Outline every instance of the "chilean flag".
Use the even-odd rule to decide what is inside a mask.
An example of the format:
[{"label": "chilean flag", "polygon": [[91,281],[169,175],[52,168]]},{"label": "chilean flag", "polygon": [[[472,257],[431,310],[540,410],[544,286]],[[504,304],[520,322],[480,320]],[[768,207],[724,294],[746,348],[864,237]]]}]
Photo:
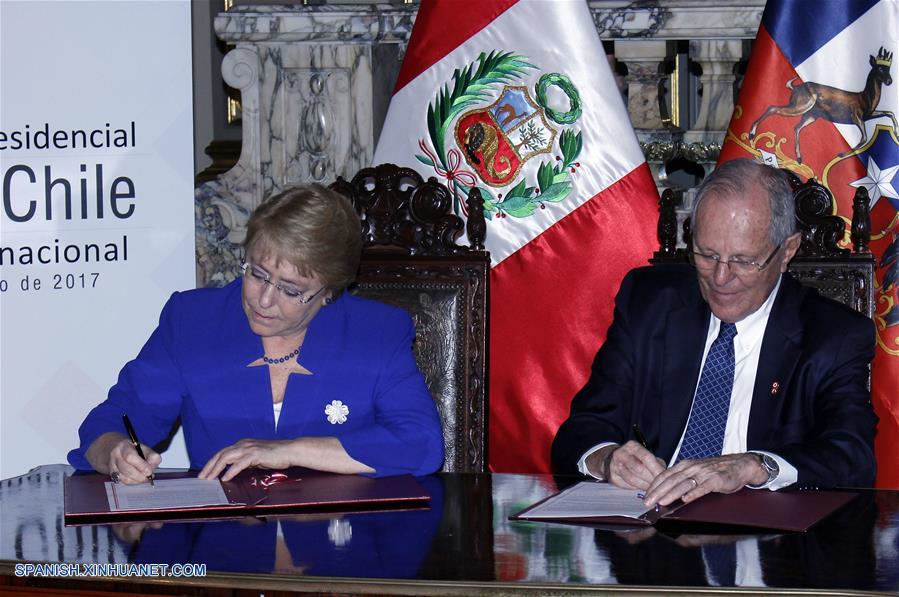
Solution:
[{"label": "chilean flag", "polygon": [[[420,8],[373,162],[390,162],[415,168],[425,177],[436,176],[463,197],[472,186],[483,192],[488,225],[486,244],[491,253],[490,436],[490,466],[493,471],[548,472],[550,444],[560,423],[567,417],[572,396],[587,380],[593,358],[611,322],[614,296],[626,271],[646,263],[655,249],[658,193],[631,126],[588,8],[583,0],[550,2],[527,0],[424,0]],[[464,201],[457,201],[457,212],[464,216]]]},{"label": "chilean flag", "polygon": [[792,170],[804,178],[814,177],[827,186],[836,198],[838,214],[851,223],[852,200],[856,187],[865,186],[871,198],[872,238],[870,246],[878,261],[875,273],[875,322],[877,329],[877,346],[872,369],[872,402],[880,420],[875,443],[878,465],[877,486],[899,488],[899,291],[899,178],[899,134],[896,115],[899,110],[899,83],[892,81],[896,71],[892,60],[899,43],[899,4],[893,0],[829,0],[816,2],[811,12],[808,3],[785,0],[768,0],[719,163],[739,157],[754,157],[767,163]]}]

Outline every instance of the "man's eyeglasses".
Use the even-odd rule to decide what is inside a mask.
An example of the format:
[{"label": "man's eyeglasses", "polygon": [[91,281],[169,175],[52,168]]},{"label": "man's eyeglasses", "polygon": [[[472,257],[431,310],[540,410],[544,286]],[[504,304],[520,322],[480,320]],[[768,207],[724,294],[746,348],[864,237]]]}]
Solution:
[{"label": "man's eyeglasses", "polygon": [[720,262],[725,264],[730,272],[736,275],[751,275],[762,271],[770,264],[774,257],[782,247],[783,243],[780,243],[762,263],[734,258],[723,260],[719,255],[703,253],[695,250],[688,253],[689,260],[698,270],[705,271],[715,270]]},{"label": "man's eyeglasses", "polygon": [[325,288],[323,287],[311,294],[307,294],[291,284],[287,284],[282,282],[273,282],[269,273],[261,268],[248,262],[244,262],[241,266],[241,270],[245,280],[250,282],[260,287],[267,285],[272,285],[283,297],[292,302],[302,304],[306,304],[309,302]]}]

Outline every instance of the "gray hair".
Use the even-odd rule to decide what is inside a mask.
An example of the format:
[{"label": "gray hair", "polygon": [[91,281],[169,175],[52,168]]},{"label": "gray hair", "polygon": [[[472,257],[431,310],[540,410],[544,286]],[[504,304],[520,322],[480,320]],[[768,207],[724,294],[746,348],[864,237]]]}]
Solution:
[{"label": "gray hair", "polygon": [[306,276],[316,274],[336,297],[355,279],[361,256],[361,222],[350,201],[339,193],[317,184],[311,184],[290,188],[270,197],[258,206],[249,219],[244,247],[247,253],[257,249],[264,257],[272,256],[277,260],[283,260],[295,266],[300,274]]},{"label": "gray hair", "polygon": [[706,196],[711,195],[740,199],[746,197],[745,189],[753,187],[765,189],[768,195],[770,218],[768,234],[773,246],[779,246],[791,235],[796,232],[795,204],[789,178],[786,172],[750,159],[735,159],[717,167],[703,182],[698,191],[692,207],[691,217],[694,233],[697,221],[696,217],[699,206]]}]

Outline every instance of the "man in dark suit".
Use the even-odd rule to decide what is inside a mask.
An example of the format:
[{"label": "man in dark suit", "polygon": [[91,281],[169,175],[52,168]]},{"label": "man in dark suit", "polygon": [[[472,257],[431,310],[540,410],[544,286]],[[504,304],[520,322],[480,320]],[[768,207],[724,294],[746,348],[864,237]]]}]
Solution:
[{"label": "man in dark suit", "polygon": [[745,486],[776,489],[797,483],[801,486],[871,486],[874,476],[873,438],[876,422],[867,385],[875,338],[873,321],[804,287],[784,272],[800,245],[790,185],[784,172],[749,160],[736,160],[722,165],[702,184],[693,207],[692,266],[659,266],[635,269],[625,277],[618,295],[613,323],[593,365],[590,379],[573,399],[570,416],[560,427],[551,454],[556,472],[580,472],[620,486],[646,491],[646,505],[667,504],[681,497],[686,503],[710,492],[733,492]]}]

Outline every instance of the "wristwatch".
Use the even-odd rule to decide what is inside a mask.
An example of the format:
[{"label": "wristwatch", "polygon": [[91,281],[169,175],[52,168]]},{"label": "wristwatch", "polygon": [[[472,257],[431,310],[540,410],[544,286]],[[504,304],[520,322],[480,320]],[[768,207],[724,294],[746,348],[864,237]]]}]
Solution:
[{"label": "wristwatch", "polygon": [[768,475],[768,479],[762,484],[756,487],[761,487],[768,484],[777,477],[780,471],[778,463],[774,458],[767,454],[754,452],[753,454],[759,459],[759,462]]}]

